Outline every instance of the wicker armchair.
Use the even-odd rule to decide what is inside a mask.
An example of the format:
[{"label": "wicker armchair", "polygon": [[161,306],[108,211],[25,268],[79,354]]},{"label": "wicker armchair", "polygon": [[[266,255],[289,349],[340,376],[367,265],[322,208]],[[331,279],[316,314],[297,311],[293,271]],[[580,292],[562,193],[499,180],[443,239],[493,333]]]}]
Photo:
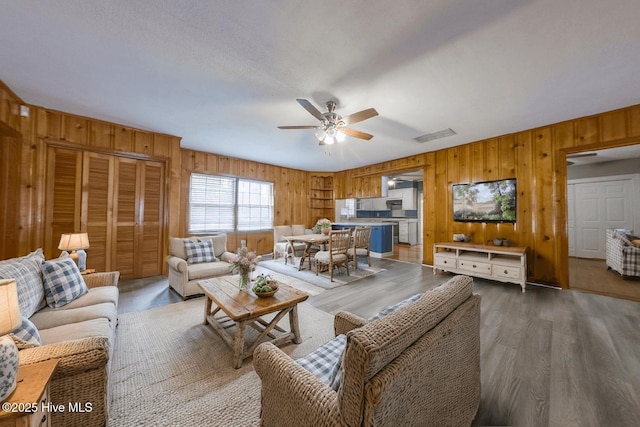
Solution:
[{"label": "wicker armchair", "polygon": [[261,400],[261,422],[264,427],[275,426],[456,426],[471,425],[480,403],[480,297],[472,294],[472,279],[466,276],[455,276],[442,286],[427,292],[414,302],[408,303],[383,317],[370,322],[348,313],[337,313],[334,323],[336,334],[346,333],[346,345],[342,359],[342,381],[337,391],[326,385],[275,346],[269,343],[259,345],[253,356],[255,369],[262,381]]},{"label": "wicker armchair", "polygon": [[326,267],[329,269],[330,275],[330,279],[333,283],[334,269],[344,265],[348,276],[349,272],[347,251],[350,245],[351,237],[351,231],[347,229],[348,230],[333,230],[329,233],[328,250],[326,251],[319,251],[314,255],[316,274],[317,276],[320,269]]},{"label": "wicker armchair", "polygon": [[348,258],[353,261],[354,269],[357,270],[358,256],[362,256],[367,258],[368,266],[371,266],[370,251],[370,245],[371,227],[364,227],[362,228],[355,228],[353,235],[353,244],[347,251]]}]

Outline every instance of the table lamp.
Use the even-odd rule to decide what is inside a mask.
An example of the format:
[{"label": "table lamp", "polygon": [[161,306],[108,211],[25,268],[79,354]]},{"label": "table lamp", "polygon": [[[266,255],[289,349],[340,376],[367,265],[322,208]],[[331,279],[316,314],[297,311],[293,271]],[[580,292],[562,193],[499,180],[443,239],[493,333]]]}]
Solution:
[{"label": "table lamp", "polygon": [[18,350],[13,340],[7,334],[20,326],[22,322],[19,309],[16,282],[14,279],[2,279],[0,282],[0,401],[4,401],[15,389],[19,361]]},{"label": "table lamp", "polygon": [[86,270],[86,252],[83,250],[89,248],[88,234],[85,231],[80,233],[76,233],[62,234],[58,248],[59,249],[65,251],[70,251],[70,256],[76,263],[80,271]]}]

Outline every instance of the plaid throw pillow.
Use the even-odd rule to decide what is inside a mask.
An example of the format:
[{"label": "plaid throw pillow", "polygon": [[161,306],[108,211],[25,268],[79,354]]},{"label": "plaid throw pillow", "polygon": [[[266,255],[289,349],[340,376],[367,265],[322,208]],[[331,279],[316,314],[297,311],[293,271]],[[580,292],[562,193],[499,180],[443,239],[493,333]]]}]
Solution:
[{"label": "plaid throw pillow", "polygon": [[217,260],[214,254],[213,245],[211,240],[204,240],[199,242],[189,241],[184,242],[187,255],[187,263],[190,264],[218,261]]},{"label": "plaid throw pillow", "polygon": [[0,261],[0,278],[5,279],[15,279],[17,288],[20,312],[24,316],[29,317],[37,311],[45,306],[45,299],[44,290],[42,282],[42,269],[41,265],[44,260],[42,249],[38,249],[28,255],[3,261]]},{"label": "plaid throw pillow", "polygon": [[341,334],[306,356],[295,360],[296,363],[316,376],[321,381],[336,391],[339,389],[342,379],[342,361],[346,343],[346,335]]},{"label": "plaid throw pillow", "polygon": [[52,308],[57,308],[65,305],[88,292],[88,289],[77,266],[73,260],[67,257],[43,262],[44,283],[46,302]]},{"label": "plaid throw pillow", "polygon": [[10,336],[15,343],[18,349],[23,349],[40,346],[42,345],[41,339],[38,331],[34,324],[27,318],[23,316],[21,326],[10,332]]}]

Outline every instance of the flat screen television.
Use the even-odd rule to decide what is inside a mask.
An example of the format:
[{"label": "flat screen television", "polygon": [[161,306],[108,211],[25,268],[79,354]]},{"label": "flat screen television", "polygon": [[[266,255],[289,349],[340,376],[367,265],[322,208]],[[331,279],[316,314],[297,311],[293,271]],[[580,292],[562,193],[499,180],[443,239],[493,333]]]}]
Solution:
[{"label": "flat screen television", "polygon": [[465,184],[455,184],[452,186],[453,208],[453,217],[455,221],[464,222],[479,222],[516,223],[516,207],[517,201],[516,178]]}]

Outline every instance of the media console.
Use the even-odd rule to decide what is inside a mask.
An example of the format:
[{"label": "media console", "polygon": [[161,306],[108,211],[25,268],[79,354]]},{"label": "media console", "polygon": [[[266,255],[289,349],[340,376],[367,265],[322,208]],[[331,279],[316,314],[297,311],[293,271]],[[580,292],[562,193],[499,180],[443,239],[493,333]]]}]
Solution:
[{"label": "media console", "polygon": [[526,247],[507,247],[453,242],[455,243],[434,243],[434,260],[433,271],[434,275],[439,270],[504,282],[520,284],[523,293],[526,287],[527,270]]}]

